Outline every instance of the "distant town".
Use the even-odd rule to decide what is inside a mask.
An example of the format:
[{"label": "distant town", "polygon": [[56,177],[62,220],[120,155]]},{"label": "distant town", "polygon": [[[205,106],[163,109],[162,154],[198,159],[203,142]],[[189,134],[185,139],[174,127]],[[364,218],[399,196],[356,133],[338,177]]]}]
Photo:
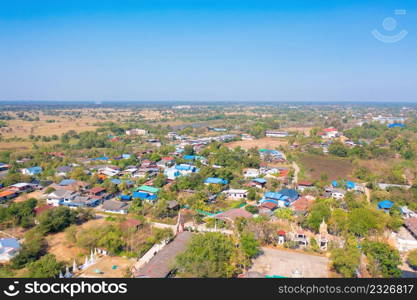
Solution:
[{"label": "distant town", "polygon": [[297,278],[319,277],[328,278],[417,278],[417,106],[412,104],[354,103],[227,103],[123,102],[119,103],[55,102],[0,102],[0,277],[69,278]]}]

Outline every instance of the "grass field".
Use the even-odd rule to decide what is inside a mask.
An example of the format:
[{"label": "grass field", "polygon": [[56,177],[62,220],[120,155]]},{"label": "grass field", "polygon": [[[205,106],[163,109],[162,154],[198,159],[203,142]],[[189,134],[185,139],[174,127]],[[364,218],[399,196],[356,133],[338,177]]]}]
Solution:
[{"label": "grass field", "polygon": [[274,138],[266,137],[261,139],[249,140],[238,141],[230,142],[225,145],[231,149],[232,149],[239,146],[242,148],[247,150],[251,148],[258,147],[258,149],[263,149],[261,148],[270,149],[274,149],[280,146],[284,146],[288,144],[287,140],[278,138]]},{"label": "grass field", "polygon": [[304,154],[300,156],[300,161],[302,169],[304,170],[306,179],[315,180],[320,180],[322,175],[322,174],[326,174],[329,180],[348,179],[352,179],[351,174],[353,170],[353,165],[349,160],[340,158],[335,158],[326,156]]}]

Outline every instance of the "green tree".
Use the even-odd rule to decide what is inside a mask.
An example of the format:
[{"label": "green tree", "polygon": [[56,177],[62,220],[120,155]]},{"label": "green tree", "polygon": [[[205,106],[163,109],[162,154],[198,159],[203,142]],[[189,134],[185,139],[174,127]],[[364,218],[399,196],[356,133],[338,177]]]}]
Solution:
[{"label": "green tree", "polygon": [[401,259],[398,250],[394,249],[389,245],[385,243],[379,242],[368,241],[364,243],[363,248],[364,252],[367,256],[370,263],[372,269],[376,270],[383,277],[398,277],[401,275],[401,271],[398,267],[401,263]]},{"label": "green tree", "polygon": [[260,251],[260,244],[255,238],[253,234],[254,233],[243,233],[241,237],[241,245],[246,257],[250,259],[255,257]]},{"label": "green tree", "polygon": [[236,249],[230,237],[219,233],[206,233],[193,236],[193,237],[186,251],[176,257],[176,266],[178,269],[180,275],[186,277],[209,278],[216,278],[231,277],[236,274],[237,270],[234,260],[236,253]]},{"label": "green tree", "polygon": [[409,252],[407,256],[407,262],[413,269],[417,269],[417,249]]},{"label": "green tree", "polygon": [[350,278],[355,276],[357,268],[359,267],[361,253],[357,247],[349,245],[346,245],[345,248],[336,248],[331,251],[331,255],[332,267],[341,275],[346,278]]},{"label": "green tree", "polygon": [[46,254],[46,255],[42,257],[38,260],[29,264],[28,267],[29,273],[29,277],[34,278],[53,278],[58,275],[64,266],[63,262],[58,262],[53,254]]}]

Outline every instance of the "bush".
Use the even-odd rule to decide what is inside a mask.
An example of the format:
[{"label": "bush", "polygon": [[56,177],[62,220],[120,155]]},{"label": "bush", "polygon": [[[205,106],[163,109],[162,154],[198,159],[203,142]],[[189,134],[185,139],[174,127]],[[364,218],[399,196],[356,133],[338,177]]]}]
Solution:
[{"label": "bush", "polygon": [[64,266],[62,262],[58,262],[53,254],[46,254],[46,255],[40,258],[39,260],[32,263],[28,266],[29,273],[29,277],[36,278],[52,278],[56,276],[61,270]]},{"label": "bush", "polygon": [[408,254],[407,258],[407,262],[413,269],[417,269],[417,248],[416,250],[410,251]]}]

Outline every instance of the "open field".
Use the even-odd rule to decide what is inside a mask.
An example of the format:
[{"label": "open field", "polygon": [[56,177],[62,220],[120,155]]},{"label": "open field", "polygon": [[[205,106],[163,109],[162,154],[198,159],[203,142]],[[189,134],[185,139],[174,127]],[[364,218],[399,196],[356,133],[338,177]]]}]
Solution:
[{"label": "open field", "polygon": [[242,148],[247,150],[251,148],[258,147],[258,149],[263,149],[261,148],[270,149],[274,149],[280,146],[284,146],[288,144],[287,140],[278,138],[274,138],[267,137],[259,139],[251,140],[236,141],[225,144],[228,148],[232,149],[239,146]]},{"label": "open field", "polygon": [[277,276],[292,277],[295,270],[301,271],[301,277],[308,278],[328,278],[328,259],[324,257],[285,250],[281,250],[263,247],[262,249],[263,253],[254,260],[251,270],[270,276]]},{"label": "open field", "polygon": [[300,155],[300,161],[302,166],[305,171],[305,175],[307,179],[314,180],[320,180],[322,174],[326,174],[329,180],[348,179],[352,179],[350,176],[353,170],[353,165],[349,160],[345,159],[338,158],[334,158],[327,156],[312,155],[306,154]]},{"label": "open field", "polygon": [[286,127],[288,128],[283,128],[279,130],[290,132],[302,132],[304,135],[309,136],[310,136],[310,132],[313,127]]},{"label": "open field", "polygon": [[[48,253],[54,254],[59,261],[73,262],[74,257],[81,264],[81,256],[89,252],[71,243],[67,240],[65,232],[58,232],[60,233],[53,234],[46,236],[46,240],[48,245]],[[91,220],[77,227],[78,230],[89,228],[93,226],[100,226],[109,222],[103,218]]]},{"label": "open field", "polygon": [[104,256],[99,259],[98,262],[92,265],[85,270],[84,269],[78,277],[95,278],[121,278],[125,277],[127,270],[130,270],[133,265],[136,261],[135,259],[131,259],[120,257]]},{"label": "open field", "polygon": [[30,193],[24,194],[22,194],[12,200],[12,202],[22,202],[27,200],[31,198],[34,198],[38,200],[44,199],[44,195],[42,191],[37,190]]}]

